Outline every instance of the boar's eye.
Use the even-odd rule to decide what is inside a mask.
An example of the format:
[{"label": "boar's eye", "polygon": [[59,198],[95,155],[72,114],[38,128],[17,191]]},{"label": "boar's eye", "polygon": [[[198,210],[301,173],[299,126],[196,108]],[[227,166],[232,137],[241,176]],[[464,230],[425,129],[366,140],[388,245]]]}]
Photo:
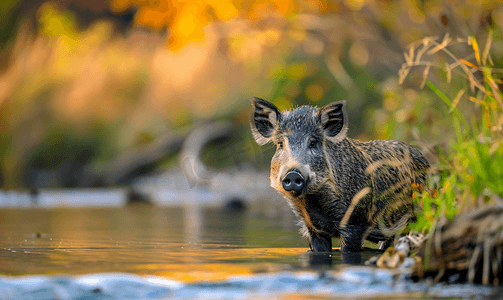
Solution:
[{"label": "boar's eye", "polygon": [[317,148],[318,144],[318,141],[313,139],[309,141],[309,147],[310,149],[314,149]]},{"label": "boar's eye", "polygon": [[280,140],[277,144],[279,149],[283,149],[283,142],[281,141]]}]

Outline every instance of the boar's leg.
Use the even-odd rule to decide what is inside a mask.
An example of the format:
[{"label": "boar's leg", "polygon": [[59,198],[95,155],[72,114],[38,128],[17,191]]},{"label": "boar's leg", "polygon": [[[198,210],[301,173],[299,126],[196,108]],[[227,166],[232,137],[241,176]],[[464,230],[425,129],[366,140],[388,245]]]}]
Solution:
[{"label": "boar's leg", "polygon": [[341,252],[360,252],[363,244],[363,236],[365,232],[366,228],[358,225],[347,225],[341,229],[340,241],[341,247]]},{"label": "boar's leg", "polygon": [[313,252],[331,252],[332,250],[332,241],[331,236],[324,234],[315,233],[311,231],[310,232],[310,247]]}]

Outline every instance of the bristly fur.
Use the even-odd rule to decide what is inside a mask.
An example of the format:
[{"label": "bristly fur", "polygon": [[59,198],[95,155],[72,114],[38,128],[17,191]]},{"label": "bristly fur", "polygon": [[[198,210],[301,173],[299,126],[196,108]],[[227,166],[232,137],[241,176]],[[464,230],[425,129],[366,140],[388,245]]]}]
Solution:
[{"label": "bristly fur", "polygon": [[[374,242],[391,240],[390,235],[402,229],[410,219],[414,219],[414,207],[412,201],[412,184],[423,185],[429,164],[420,152],[411,146],[399,141],[379,141],[361,142],[347,137],[348,123],[345,101],[333,102],[319,109],[311,106],[303,106],[281,113],[273,104],[258,98],[252,98],[254,110],[251,122],[252,131],[257,143],[262,144],[273,141],[277,146],[277,150],[271,161],[271,186],[283,194],[299,219],[302,227],[301,233],[308,238],[312,251],[330,251],[332,247],[331,237],[340,237],[343,251],[359,251],[365,238]],[[284,190],[282,183],[283,178],[290,171],[299,172],[306,180],[304,189],[301,193]]]}]

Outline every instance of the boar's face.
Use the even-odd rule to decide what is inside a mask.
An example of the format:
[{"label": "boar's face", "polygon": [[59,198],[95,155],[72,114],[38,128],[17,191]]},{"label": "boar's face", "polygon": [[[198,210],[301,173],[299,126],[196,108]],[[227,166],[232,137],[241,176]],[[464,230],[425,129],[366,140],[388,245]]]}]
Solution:
[{"label": "boar's face", "polygon": [[278,148],[271,161],[271,172],[270,176],[271,186],[288,198],[292,199],[316,192],[321,186],[332,178],[330,164],[327,153],[326,146],[328,142],[336,143],[347,135],[347,120],[344,100],[329,104],[320,109],[310,106],[302,106],[290,111],[280,112],[273,104],[258,98],[251,99],[254,108],[251,125],[253,135],[257,143],[262,145],[273,141]]}]

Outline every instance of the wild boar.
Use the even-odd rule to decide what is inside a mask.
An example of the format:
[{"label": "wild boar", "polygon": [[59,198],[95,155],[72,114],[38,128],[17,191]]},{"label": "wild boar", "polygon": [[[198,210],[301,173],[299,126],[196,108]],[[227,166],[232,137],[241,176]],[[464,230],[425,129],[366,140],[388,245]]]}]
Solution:
[{"label": "wild boar", "polygon": [[272,141],[277,147],[271,162],[270,181],[272,186],[284,196],[298,218],[301,226],[301,233],[308,239],[311,250],[315,252],[328,252],[332,250],[332,237],[339,237],[342,252],[359,252],[365,239],[376,243],[380,241],[389,242],[394,234],[402,230],[410,220],[415,218],[414,207],[412,196],[414,186],[424,186],[429,163],[419,151],[404,142],[392,140],[381,140],[362,142],[347,137],[348,119],[345,100],[331,103],[319,109],[312,106],[301,106],[289,111],[280,112],[275,105],[259,98],[251,98],[253,109],[251,121],[251,129],[255,140],[260,146]]}]

